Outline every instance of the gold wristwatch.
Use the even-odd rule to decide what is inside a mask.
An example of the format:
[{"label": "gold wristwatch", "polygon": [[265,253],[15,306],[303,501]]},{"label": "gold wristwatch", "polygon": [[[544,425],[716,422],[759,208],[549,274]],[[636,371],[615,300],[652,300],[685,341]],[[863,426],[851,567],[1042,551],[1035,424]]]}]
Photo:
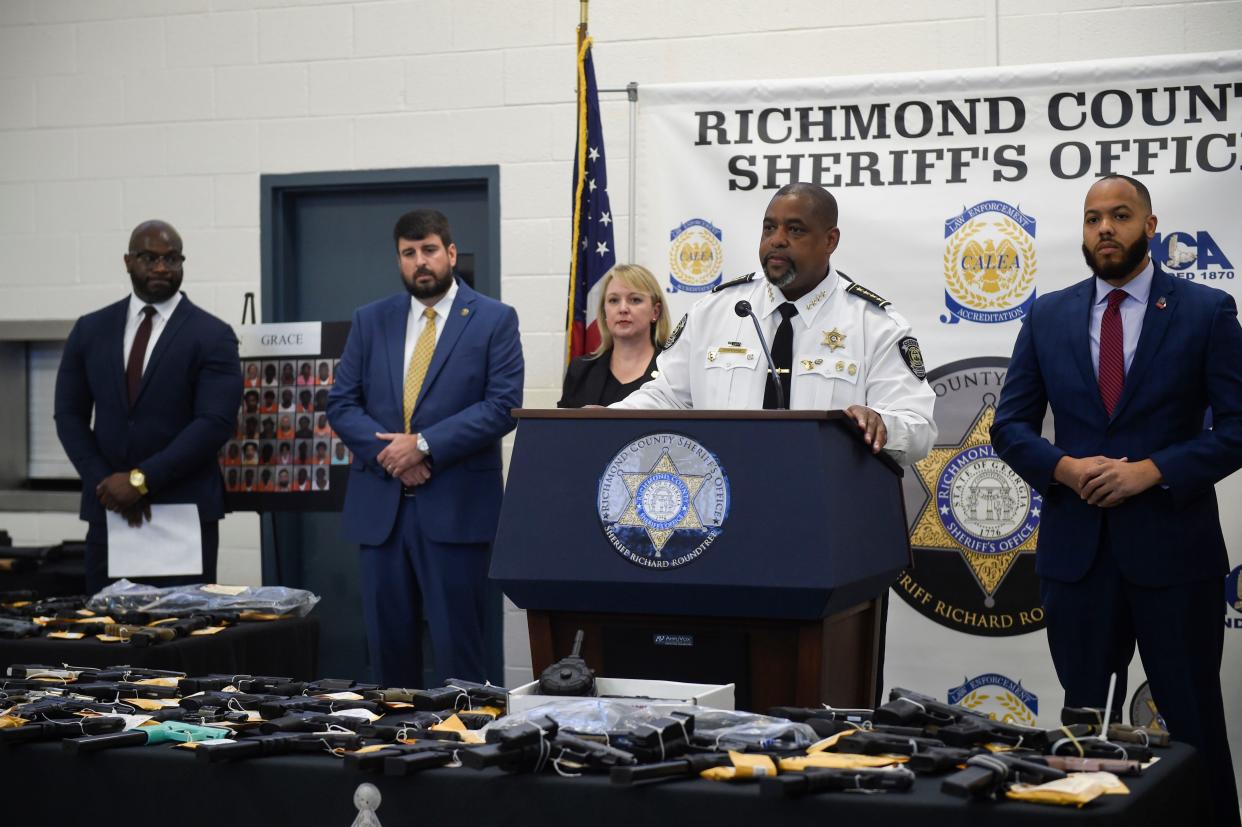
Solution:
[{"label": "gold wristwatch", "polygon": [[148,491],[145,474],[139,469],[135,468],[129,472],[129,483],[142,495],[147,495]]}]

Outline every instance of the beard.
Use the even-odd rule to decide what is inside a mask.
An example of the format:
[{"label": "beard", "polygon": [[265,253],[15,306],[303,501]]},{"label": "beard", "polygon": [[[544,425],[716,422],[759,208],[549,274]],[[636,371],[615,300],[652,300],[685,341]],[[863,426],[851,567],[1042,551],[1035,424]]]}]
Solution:
[{"label": "beard", "polygon": [[1135,271],[1147,255],[1149,251],[1149,242],[1145,236],[1141,236],[1131,245],[1123,249],[1123,257],[1114,265],[1104,265],[1098,262],[1091,250],[1084,244],[1082,250],[1085,261],[1095,276],[1106,281],[1113,281],[1125,278]]},{"label": "beard", "polygon": [[[444,274],[438,274],[427,268],[419,268],[413,275],[410,281],[406,281],[402,276],[402,281],[408,292],[416,299],[428,299],[444,295],[450,288],[453,279],[452,268],[448,269]],[[418,285],[417,278],[421,275],[431,275],[435,281],[430,285]]]},{"label": "beard", "polygon": [[768,270],[767,259],[762,262],[762,268],[764,275],[772,286],[778,289],[782,289],[790,285],[795,281],[798,275],[797,271],[791,259],[784,274],[777,276],[773,276]]}]

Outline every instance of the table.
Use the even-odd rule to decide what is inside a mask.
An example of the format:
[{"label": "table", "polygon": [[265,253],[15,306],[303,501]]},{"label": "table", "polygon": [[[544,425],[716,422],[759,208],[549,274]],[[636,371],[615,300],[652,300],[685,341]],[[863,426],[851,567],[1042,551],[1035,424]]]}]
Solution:
[{"label": "table", "polygon": [[243,622],[214,635],[188,637],[147,647],[136,647],[126,643],[104,643],[91,639],[73,641],[40,638],[0,640],[0,664],[65,664],[99,667],[124,665],[181,671],[198,677],[209,673],[277,675],[299,680],[318,679],[319,622],[313,615],[304,618],[291,618],[267,622]]},{"label": "table", "polygon": [[167,823],[181,827],[233,825],[349,827],[357,813],[351,799],[358,784],[370,780],[384,796],[377,814],[384,827],[407,825],[573,825],[577,827],[686,827],[692,825],[864,824],[868,827],[931,825],[938,827],[1043,827],[1050,824],[1128,827],[1205,824],[1204,797],[1194,793],[1201,762],[1192,748],[1179,744],[1161,752],[1162,760],[1141,778],[1128,780],[1132,795],[1103,797],[1082,810],[1014,802],[965,802],[939,792],[940,777],[920,778],[911,792],[872,796],[832,793],[792,800],[763,799],[754,784],[734,785],[697,780],[631,788],[610,786],[606,776],[507,775],[497,770],[437,769],[402,778],[354,772],[328,756],[286,756],[210,765],[171,745],[118,749],[87,755],[70,755],[57,743],[20,745],[0,754],[0,773],[5,782],[5,824],[120,825]]}]

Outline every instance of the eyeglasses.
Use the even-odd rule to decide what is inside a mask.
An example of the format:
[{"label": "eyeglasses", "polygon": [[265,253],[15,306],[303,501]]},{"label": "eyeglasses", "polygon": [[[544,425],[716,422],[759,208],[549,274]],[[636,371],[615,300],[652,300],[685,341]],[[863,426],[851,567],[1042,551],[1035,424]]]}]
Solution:
[{"label": "eyeglasses", "polygon": [[160,262],[168,269],[177,269],[181,268],[186,257],[178,252],[172,252],[161,255],[145,251],[132,254],[135,259],[136,259],[146,267],[153,267]]}]

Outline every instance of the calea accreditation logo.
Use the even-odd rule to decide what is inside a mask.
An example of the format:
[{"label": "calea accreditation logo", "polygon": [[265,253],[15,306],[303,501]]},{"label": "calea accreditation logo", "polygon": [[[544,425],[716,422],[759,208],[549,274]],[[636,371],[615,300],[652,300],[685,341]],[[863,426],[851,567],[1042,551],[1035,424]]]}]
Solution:
[{"label": "calea accreditation logo", "polygon": [[1016,681],[997,673],[988,673],[964,680],[962,685],[948,689],[947,698],[948,703],[962,707],[1002,722],[1018,724],[1032,727],[1037,725],[1038,696],[1023,687],[1021,681]]},{"label": "calea accreditation logo", "polygon": [[944,265],[946,315],[941,316],[941,322],[955,324],[962,320],[980,323],[997,323],[1021,319],[1028,311],[1035,298],[1036,255],[1035,250],[1036,220],[1016,207],[999,200],[988,200],[967,208],[944,222],[945,246]]},{"label": "calea accreditation logo", "polygon": [[692,218],[671,230],[669,254],[670,278],[669,292],[706,292],[721,282],[723,268],[722,231],[704,219]]},{"label": "calea accreditation logo", "polygon": [[674,568],[696,560],[720,534],[729,511],[730,491],[728,480],[715,455],[689,436],[672,433],[655,433],[640,438],[623,447],[608,463],[598,485],[597,508],[602,527],[612,546],[629,561],[648,568]]},{"label": "calea accreditation logo", "polygon": [[937,444],[903,481],[908,514],[915,515],[909,532],[914,565],[903,573],[893,588],[914,609],[937,623],[968,634],[999,636],[1022,634],[1043,628],[1044,620],[1034,562],[1042,498],[996,455],[988,436],[1009,361],[1004,357],[982,357],[951,363],[932,371],[926,379],[937,395],[935,413],[938,430],[945,443]]}]

